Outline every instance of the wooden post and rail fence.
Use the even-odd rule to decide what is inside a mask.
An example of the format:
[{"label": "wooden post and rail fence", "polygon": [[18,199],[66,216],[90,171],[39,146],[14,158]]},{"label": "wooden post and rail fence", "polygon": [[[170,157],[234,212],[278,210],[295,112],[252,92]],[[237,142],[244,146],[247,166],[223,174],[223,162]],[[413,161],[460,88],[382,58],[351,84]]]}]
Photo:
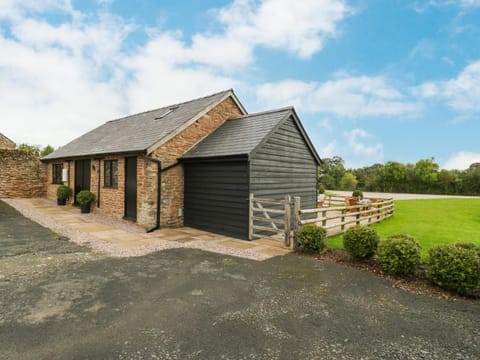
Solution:
[{"label": "wooden post and rail fence", "polygon": [[329,236],[346,231],[349,227],[357,225],[367,225],[384,220],[394,214],[394,200],[390,198],[386,199],[381,198],[371,199],[355,205],[345,205],[349,201],[342,197],[327,197],[319,202],[319,207],[312,209],[302,209],[300,197],[294,197],[287,195],[282,199],[274,199],[258,198],[250,193],[249,202],[249,239],[262,238],[272,238],[283,242],[285,246],[297,248],[297,236],[299,228],[306,224],[316,224],[326,230]]}]

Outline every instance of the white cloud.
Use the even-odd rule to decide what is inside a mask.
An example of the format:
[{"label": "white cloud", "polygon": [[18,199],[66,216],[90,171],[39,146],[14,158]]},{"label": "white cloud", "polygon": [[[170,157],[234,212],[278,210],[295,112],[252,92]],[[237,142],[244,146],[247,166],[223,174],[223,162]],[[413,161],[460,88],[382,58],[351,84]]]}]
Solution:
[{"label": "white cloud", "polygon": [[227,26],[226,37],[239,41],[271,48],[286,50],[302,58],[308,58],[323,47],[324,42],[327,38],[336,36],[338,23],[353,11],[341,0],[304,0],[300,1],[282,0],[266,0],[258,2],[247,0],[236,0],[228,7],[218,10],[218,19]]},{"label": "white cloud", "polygon": [[424,83],[413,89],[413,93],[420,97],[429,98],[445,99],[450,107],[457,111],[469,112],[474,111],[480,111],[480,60],[467,65],[457,77],[446,81],[430,82]]},{"label": "white cloud", "polygon": [[[376,144],[371,143],[369,139],[373,139],[373,136],[362,129],[356,128],[348,132],[343,133],[347,139],[349,148],[350,148],[354,155],[365,157],[372,159],[379,159],[383,158],[383,145],[378,143]],[[367,145],[362,140],[369,142]]]},{"label": "white cloud", "polygon": [[329,113],[340,116],[353,118],[367,116],[379,116],[412,115],[418,113],[423,108],[420,103],[407,100],[400,91],[388,83],[387,79],[383,77],[351,76],[342,75],[342,77],[321,83],[313,82],[308,83],[292,80],[281,81],[276,83],[267,83],[258,87],[257,92],[259,100],[272,106],[280,106],[288,103],[298,107],[300,111],[308,112]]},{"label": "white cloud", "polygon": [[443,96],[447,98],[451,107],[456,110],[469,110],[480,111],[480,61],[478,61],[469,65],[461,72],[457,78],[448,81],[444,83]]},{"label": "white cloud", "polygon": [[0,0],[0,19],[8,19],[13,20],[18,19],[29,13],[42,13],[48,11],[54,11],[66,13],[72,15],[77,15],[72,6],[70,0],[24,0],[20,1],[16,0]]},{"label": "white cloud", "polygon": [[324,147],[320,150],[319,154],[321,158],[329,158],[335,156],[337,151],[337,142],[338,141],[334,140],[330,142]]},{"label": "white cloud", "polygon": [[320,126],[327,130],[331,131],[333,128],[331,120],[327,118],[325,118],[320,121]]},{"label": "white cloud", "polygon": [[480,153],[466,152],[462,151],[451,155],[442,168],[451,170],[454,169],[463,170],[468,168],[471,164],[480,162]]},{"label": "white cloud", "polygon": [[424,1],[426,0],[416,1],[413,5],[413,9],[419,13],[423,13],[430,7],[439,7],[452,6],[457,6],[463,9],[470,9],[480,7],[480,0],[432,0]]},{"label": "white cloud", "polygon": [[462,7],[480,7],[480,0],[460,0],[459,2]]},{"label": "white cloud", "polygon": [[[2,131],[21,142],[60,145],[107,120],[120,115],[148,109],[232,87],[241,88],[243,83],[238,79],[246,67],[255,63],[254,51],[258,47],[277,49],[305,59],[323,48],[326,39],[337,36],[339,22],[351,12],[344,0],[307,0],[300,2],[265,0],[261,1],[237,0],[225,7],[209,12],[217,31],[198,33],[184,40],[179,32],[146,28],[110,14],[107,10],[110,0],[97,0],[100,11],[91,13],[83,13],[73,8],[70,0],[0,0],[0,19],[4,19],[0,26],[0,118],[9,120],[2,122]],[[132,49],[126,41],[133,30],[149,36],[145,44]],[[47,21],[43,14],[57,14],[55,23]]]},{"label": "white cloud", "polygon": [[208,68],[185,67],[181,66],[185,55],[188,51],[182,42],[171,35],[166,34],[158,36],[150,41],[137,55],[129,58],[125,61],[125,66],[131,70],[134,75],[126,90],[131,112],[137,112],[208,94],[220,90],[238,86],[240,82],[228,77],[216,74]]},{"label": "white cloud", "polygon": [[433,42],[429,40],[421,40],[409,53],[409,58],[412,59],[421,58],[430,59],[434,58],[435,54],[435,47]]},{"label": "white cloud", "polygon": [[412,88],[412,94],[413,94],[422,98],[431,98],[436,96],[439,92],[438,86],[434,83],[431,82],[427,82]]}]

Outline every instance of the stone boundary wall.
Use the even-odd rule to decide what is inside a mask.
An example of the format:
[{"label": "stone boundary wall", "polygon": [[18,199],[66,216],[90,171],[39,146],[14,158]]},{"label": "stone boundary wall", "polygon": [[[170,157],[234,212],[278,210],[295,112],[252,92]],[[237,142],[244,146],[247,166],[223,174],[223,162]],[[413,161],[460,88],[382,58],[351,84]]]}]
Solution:
[{"label": "stone boundary wall", "polygon": [[0,149],[0,198],[24,198],[41,197],[46,194],[46,165],[39,160],[39,154],[20,150]]}]

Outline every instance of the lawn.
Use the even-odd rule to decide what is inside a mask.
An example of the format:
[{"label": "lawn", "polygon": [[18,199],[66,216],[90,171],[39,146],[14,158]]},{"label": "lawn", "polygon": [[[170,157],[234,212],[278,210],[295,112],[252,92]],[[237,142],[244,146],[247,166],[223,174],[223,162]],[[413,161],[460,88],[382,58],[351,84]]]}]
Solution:
[{"label": "lawn", "polygon": [[[438,244],[447,244],[459,241],[466,242],[473,242],[480,246],[480,199],[430,199],[426,200],[395,200],[395,215],[391,218],[372,226],[382,238],[395,234],[404,233],[415,237],[422,247],[422,257],[425,261],[429,249]],[[343,248],[341,234],[327,239],[328,246],[334,248]]]}]

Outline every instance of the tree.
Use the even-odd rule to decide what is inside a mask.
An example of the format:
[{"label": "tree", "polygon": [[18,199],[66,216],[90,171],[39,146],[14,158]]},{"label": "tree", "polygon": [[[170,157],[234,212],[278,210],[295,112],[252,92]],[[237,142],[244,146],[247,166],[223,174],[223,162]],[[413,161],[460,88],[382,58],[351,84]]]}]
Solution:
[{"label": "tree", "polygon": [[343,176],[340,181],[340,185],[342,190],[354,190],[356,187],[358,182],[356,177],[355,176],[352,172],[348,171]]},{"label": "tree", "polygon": [[437,182],[438,178],[438,173],[439,165],[435,162],[433,156],[432,158],[419,160],[415,165],[414,170],[415,180],[417,187],[416,191],[421,191],[432,192]]},{"label": "tree", "polygon": [[333,158],[326,158],[322,159],[322,163],[318,169],[318,176],[319,182],[323,184],[327,189],[337,189],[340,185],[340,181],[342,177],[345,173],[344,162],[342,158],[338,156],[334,156]]},{"label": "tree", "polygon": [[17,148],[20,150],[29,152],[33,152],[40,153],[40,146],[38,145],[34,145],[23,143],[21,144],[19,144]]},{"label": "tree", "polygon": [[399,162],[389,161],[384,165],[382,174],[382,178],[384,186],[384,191],[387,192],[401,191],[404,184],[407,176],[406,169],[405,165]]},{"label": "tree", "polygon": [[455,188],[455,185],[456,177],[454,172],[444,169],[442,169],[438,174],[438,182],[440,191],[441,191],[445,194],[451,193]]},{"label": "tree", "polygon": [[55,149],[50,145],[45,146],[42,150],[41,149],[40,155],[43,157],[48,155],[53,152],[54,152]]},{"label": "tree", "polygon": [[480,194],[480,166],[471,166],[469,169],[464,172],[463,177],[464,193],[467,194],[473,195]]}]

